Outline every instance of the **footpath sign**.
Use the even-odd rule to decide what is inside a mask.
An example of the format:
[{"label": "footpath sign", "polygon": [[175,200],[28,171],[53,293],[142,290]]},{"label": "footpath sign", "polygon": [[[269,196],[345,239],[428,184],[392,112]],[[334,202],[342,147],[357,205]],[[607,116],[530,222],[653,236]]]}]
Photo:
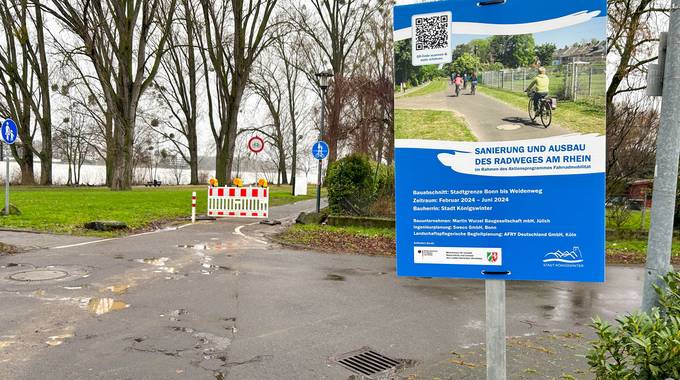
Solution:
[{"label": "footpath sign", "polygon": [[[0,139],[6,144],[10,145],[14,144],[18,136],[18,129],[16,123],[11,119],[7,119],[0,125]],[[4,214],[9,216],[9,195],[10,177],[9,158],[10,154],[9,149],[5,157],[6,168],[5,179],[5,201]],[[0,148],[4,150],[4,146]]]},{"label": "footpath sign", "polygon": [[16,123],[11,119],[7,119],[2,123],[1,130],[1,135],[2,141],[9,145],[14,144],[18,136],[18,131]]},{"label": "footpath sign", "polygon": [[[448,87],[445,91],[394,99],[396,112],[409,113],[435,103],[443,118],[457,122],[435,123],[410,117],[397,118],[396,130],[410,131],[395,141],[397,218],[397,274],[403,276],[523,280],[545,280],[603,282],[605,277],[605,118],[590,118],[589,123],[553,121],[546,126],[543,119],[568,112],[560,109],[559,102],[577,97],[604,109],[604,77],[606,30],[606,2],[602,0],[579,0],[549,3],[523,0],[477,2],[456,0],[412,4],[394,7],[395,68],[397,85],[406,82],[420,71],[437,71]],[[511,106],[497,99],[499,95],[521,100],[521,106]],[[462,96],[452,97],[457,76]],[[442,48],[453,52],[451,57],[441,53]],[[473,85],[478,87],[476,97],[471,90]],[[422,58],[428,54],[433,60],[426,62]],[[421,66],[429,62],[443,65]]]}]

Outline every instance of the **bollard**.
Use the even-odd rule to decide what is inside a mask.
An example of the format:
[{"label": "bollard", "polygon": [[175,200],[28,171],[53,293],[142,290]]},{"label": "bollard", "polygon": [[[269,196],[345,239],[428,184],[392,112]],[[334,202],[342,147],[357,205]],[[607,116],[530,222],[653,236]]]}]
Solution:
[{"label": "bollard", "polygon": [[196,192],[192,192],[192,209],[191,220],[192,224],[194,224],[196,219]]}]

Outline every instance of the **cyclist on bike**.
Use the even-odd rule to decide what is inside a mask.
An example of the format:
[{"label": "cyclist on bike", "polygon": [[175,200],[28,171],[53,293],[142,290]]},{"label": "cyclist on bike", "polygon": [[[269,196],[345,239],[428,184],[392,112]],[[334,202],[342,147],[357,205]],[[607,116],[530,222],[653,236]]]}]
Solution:
[{"label": "cyclist on bike", "polygon": [[546,71],[544,67],[538,67],[538,75],[532,79],[528,86],[524,91],[528,93],[532,90],[534,90],[533,94],[534,110],[538,113],[540,101],[544,98],[548,96],[550,79],[546,74]]},{"label": "cyclist on bike", "polygon": [[456,96],[459,96],[461,87],[463,84],[463,79],[461,75],[459,74],[457,74],[454,81]]},{"label": "cyclist on bike", "polygon": [[476,72],[472,72],[471,77],[470,75],[471,89],[471,94],[474,95],[476,94],[476,89],[478,82],[478,78]]}]

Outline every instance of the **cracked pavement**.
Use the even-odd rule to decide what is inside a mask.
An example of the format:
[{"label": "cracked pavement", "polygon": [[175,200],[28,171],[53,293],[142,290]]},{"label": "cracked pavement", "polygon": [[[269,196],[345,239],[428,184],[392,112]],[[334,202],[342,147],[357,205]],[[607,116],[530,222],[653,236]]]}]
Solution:
[{"label": "cracked pavement", "polygon": [[[353,373],[333,363],[329,358],[366,346],[395,359],[408,359],[413,366],[402,371],[398,377],[421,378],[483,378],[484,286],[480,281],[396,277],[394,258],[320,253],[294,250],[267,242],[267,236],[286,226],[265,226],[242,220],[225,220],[98,242],[87,239],[0,231],[0,241],[34,247],[25,253],[0,257],[0,353],[0,379],[349,379]],[[509,282],[507,293],[508,334],[516,340],[509,343],[510,367],[510,378],[549,378],[564,373],[563,362],[550,358],[561,353],[550,344],[562,346],[578,369],[570,373],[576,378],[589,378],[583,369],[582,346],[591,333],[587,325],[594,314],[609,319],[638,307],[643,271],[641,267],[609,266],[607,284],[583,284],[548,282]],[[314,209],[314,200],[271,209],[272,216],[290,223],[300,211]],[[32,277],[37,269],[43,281],[16,281]],[[536,363],[536,353],[546,356],[545,363]]]}]

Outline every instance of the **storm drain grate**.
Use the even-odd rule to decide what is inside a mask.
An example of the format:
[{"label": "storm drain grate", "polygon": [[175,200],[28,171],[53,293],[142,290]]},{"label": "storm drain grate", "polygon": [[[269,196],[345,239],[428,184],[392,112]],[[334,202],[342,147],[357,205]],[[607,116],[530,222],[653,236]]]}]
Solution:
[{"label": "storm drain grate", "polygon": [[369,379],[377,379],[395,371],[402,365],[401,361],[390,358],[379,353],[368,347],[367,347],[337,356],[333,360],[343,367],[355,373],[363,376]]}]

